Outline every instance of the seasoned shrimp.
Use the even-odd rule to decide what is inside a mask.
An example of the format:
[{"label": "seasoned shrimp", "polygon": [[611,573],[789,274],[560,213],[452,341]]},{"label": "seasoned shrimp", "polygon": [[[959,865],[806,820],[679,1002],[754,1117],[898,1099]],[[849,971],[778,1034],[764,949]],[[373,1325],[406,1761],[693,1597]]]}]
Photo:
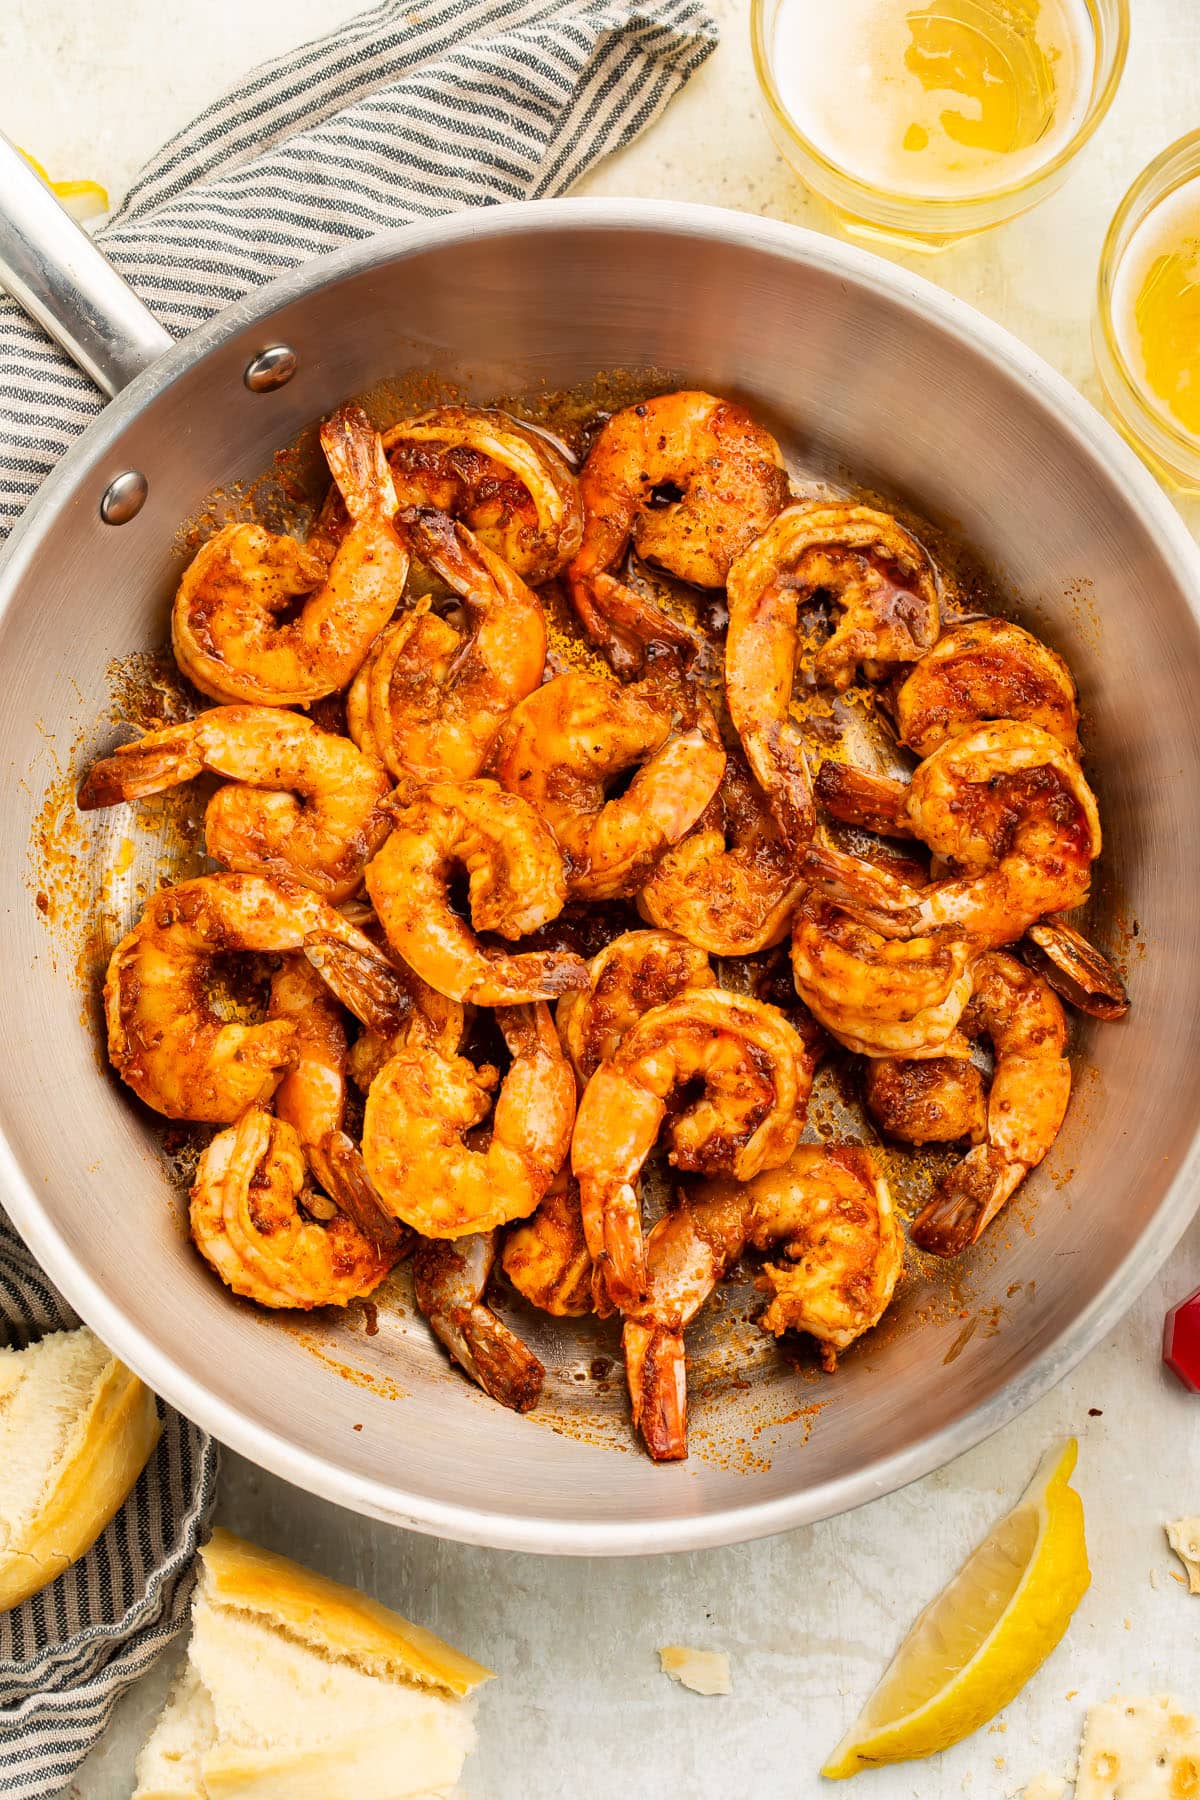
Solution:
[{"label": "seasoned shrimp", "polygon": [[982,1074],[966,1054],[941,1055],[922,1060],[877,1058],[867,1064],[863,1094],[869,1113],[885,1134],[916,1145],[969,1140],[972,1144],[982,1142],[986,1132],[986,1106]]},{"label": "seasoned shrimp", "polygon": [[[431,507],[462,521],[489,552],[527,582],[539,584],[561,572],[580,547],[583,520],[578,481],[563,452],[546,437],[498,410],[444,405],[391,427],[382,437],[401,506]],[[422,561],[429,561],[424,545],[413,546]]]},{"label": "seasoned shrimp", "polygon": [[229,872],[190,880],[152,896],[138,925],[118,944],[111,957],[104,986],[109,1055],[115,1069],[145,1103],[172,1118],[229,1123],[251,1106],[265,1104],[296,1059],[296,1025],[290,1018],[276,1017],[256,1023],[223,1022],[214,1010],[209,991],[220,958],[241,953],[272,954],[303,949],[340,1000],[374,1027],[386,1029],[406,1004],[403,989],[387,958],[368,938],[317,896],[289,882]]},{"label": "seasoned shrimp", "polygon": [[896,720],[900,741],[924,759],[949,738],[991,721],[1009,719],[1037,726],[1058,739],[1071,753],[1078,753],[1078,711],[1074,681],[1064,660],[1022,627],[1002,619],[988,618],[954,626],[922,657],[900,687],[896,697]]},{"label": "seasoned shrimp", "polygon": [[343,1128],[346,1094],[347,1044],[342,1011],[305,955],[294,953],[284,957],[271,982],[268,1017],[291,1020],[295,1027],[293,1046],[295,1061],[277,1087],[274,1100],[276,1118],[295,1128],[312,1174],[322,1189],[381,1252],[399,1254],[407,1247],[411,1237],[382,1207],[367,1176],[360,1149]]},{"label": "seasoned shrimp", "polygon": [[512,953],[482,945],[469,925],[452,909],[448,887],[456,868],[467,872],[471,921],[477,930],[495,931],[511,941],[537,929],[560,913],[567,894],[562,856],[551,832],[528,802],[487,780],[435,784],[420,790],[396,812],[394,831],[366,870],[367,889],[391,945],[425,982],[450,998],[489,1006],[514,1004],[587,986],[587,968],[580,957],[564,950]]},{"label": "seasoned shrimp", "polygon": [[400,515],[400,525],[415,554],[437,571],[462,598],[465,632],[431,611],[426,597],[381,633],[355,678],[348,695],[347,718],[350,734],[360,748],[383,762],[397,778],[409,773],[424,781],[471,779],[480,773],[499,728],[513,707],[541,683],[546,655],[545,621],[540,600],[499,557],[442,513],[414,511]]},{"label": "seasoned shrimp", "polygon": [[973,1244],[1026,1176],[1049,1152],[1061,1127],[1070,1097],[1071,1069],[1066,1056],[1066,1023],[1062,1006],[1047,984],[1013,957],[992,951],[978,960],[973,998],[962,1022],[967,1035],[989,1037],[996,1059],[987,1106],[986,1141],[976,1145],[942,1181],[915,1221],[910,1234],[917,1246],[940,1257],[952,1256]]},{"label": "seasoned shrimp", "polygon": [[1105,1020],[1119,1019],[1129,1010],[1129,997],[1120,975],[1102,952],[1060,919],[1046,919],[1030,927],[1022,947],[1027,961],[1056,991],[1080,1010]]},{"label": "seasoned shrimp", "polygon": [[161,792],[208,771],[229,779],[210,799],[205,814],[206,847],[211,858],[239,872],[289,876],[334,903],[349,897],[360,885],[364,866],[388,834],[392,821],[381,805],[392,787],[384,767],[341,737],[320,730],[304,717],[275,707],[218,706],[187,722],[151,732],[93,765],[79,790],[78,805],[86,811]]},{"label": "seasoned shrimp", "polygon": [[[531,803],[550,826],[563,852],[570,894],[576,900],[609,899],[636,892],[661,855],[690,829],[716,792],[725,768],[725,753],[707,701],[673,676],[656,675],[626,688],[590,674],[571,673],[547,682],[513,711],[497,739],[491,766],[504,788]],[[605,789],[632,770],[637,771],[626,791],[610,799]]]},{"label": "seasoned shrimp", "polygon": [[1101,851],[1101,831],[1095,799],[1075,757],[1040,727],[1013,722],[996,722],[949,740],[918,766],[904,795],[903,824],[957,874],[921,889],[855,857],[829,848],[812,847],[805,857],[813,880],[845,908],[885,935],[910,936],[949,927],[970,934],[981,949],[1014,941],[1045,914],[1075,908],[1089,896],[1091,864]]},{"label": "seasoned shrimp", "polygon": [[925,1058],[944,1054],[971,995],[974,947],[966,935],[949,933],[889,940],[812,895],[801,905],[793,924],[791,956],[795,988],[816,1019],[849,1050],[870,1057]]},{"label": "seasoned shrimp", "polygon": [[454,1241],[423,1241],[413,1258],[414,1292],[418,1307],[452,1358],[488,1396],[518,1413],[530,1412],[540,1397],[545,1371],[541,1362],[487,1304],[484,1297],[497,1255],[497,1233],[493,1230],[459,1237]]},{"label": "seasoned shrimp", "polygon": [[691,832],[661,858],[638,897],[639,912],[654,924],[675,931],[711,955],[746,956],[778,943],[786,934],[789,920],[806,883],[779,832],[766,797],[740,754],[730,754],[722,784]]},{"label": "seasoned shrimp", "polygon": [[641,558],[702,589],[724,587],[733,559],[765,528],[787,500],[788,478],[777,443],[742,407],[705,393],[687,391],[664,395],[618,412],[606,422],[589,455],[580,480],[584,511],[583,541],[568,573],[572,602],[589,638],[605,651],[616,673],[624,677],[639,673],[648,653],[694,648],[689,635],[658,607],[634,594],[614,573],[631,541]]},{"label": "seasoned shrimp", "polygon": [[172,610],[172,645],[178,666],[200,691],[219,701],[303,706],[346,685],[401,598],[409,570],[409,555],[392,522],[397,497],[380,441],[360,407],[346,406],[321,425],[321,445],[353,520],[328,564],[315,551],[254,524],[227,525],[204,544],[184,574]]},{"label": "seasoned shrimp", "polygon": [[612,1310],[605,1295],[596,1292],[593,1263],[584,1236],[578,1183],[564,1170],[557,1176],[531,1217],[512,1226],[505,1236],[502,1258],[503,1271],[514,1288],[536,1308],[554,1316],[579,1317],[597,1311],[604,1315]]},{"label": "seasoned shrimp", "polygon": [[903,1237],[884,1176],[866,1148],[850,1145],[798,1146],[783,1166],[763,1172],[746,1184],[721,1179],[699,1184],[653,1228],[647,1243],[648,1293],[626,1316],[623,1339],[633,1416],[654,1461],[677,1460],[687,1455],[685,1328],[745,1248],[781,1253],[781,1261],[764,1265],[759,1284],[772,1298],[759,1324],[765,1332],[806,1332],[818,1341],[827,1369],[835,1368],[837,1355],[877,1323],[890,1302],[903,1265]]},{"label": "seasoned shrimp", "polygon": [[614,1054],[627,1031],[651,1008],[664,1003],[686,989],[716,986],[707,955],[673,932],[647,930],[622,933],[588,963],[589,987],[563,996],[556,1008],[556,1023],[563,1046],[573,1066],[582,1091],[599,1064]]},{"label": "seasoned shrimp", "polygon": [[492,1066],[477,1069],[465,1056],[447,1056],[428,1043],[407,1046],[388,1060],[371,1085],[364,1112],[363,1152],[368,1172],[385,1206],[424,1237],[458,1239],[531,1214],[567,1157],[575,1111],[575,1084],[546,1005],[499,1008],[496,1017],[514,1059],[498,1090],[487,1149],[469,1149],[463,1138],[488,1116],[498,1075]]},{"label": "seasoned shrimp", "polygon": [[[780,1011],[760,1001],[712,988],[690,989],[645,1014],[624,1037],[615,1054],[594,1072],[581,1099],[572,1148],[572,1170],[579,1180],[587,1245],[615,1304],[625,1307],[643,1295],[646,1276],[638,1184],[641,1170],[667,1115],[669,1103],[682,1093],[685,1103],[669,1122],[670,1163],[683,1170],[733,1174],[739,1181],[786,1160],[801,1133],[815,1065],[813,1053]],[[686,1089],[702,1084],[702,1095],[689,1103]]]},{"label": "seasoned shrimp", "polygon": [[199,1251],[233,1292],[267,1307],[303,1309],[347,1303],[372,1292],[392,1267],[397,1255],[377,1248],[351,1219],[333,1211],[308,1191],[305,1156],[296,1129],[253,1104],[233,1126],[216,1134],[201,1156],[191,1192],[190,1219],[193,1239]]},{"label": "seasoned shrimp", "polygon": [[926,550],[891,516],[858,505],[804,504],[788,507],[736,561],[729,573],[729,627],[726,648],[726,691],[730,713],[754,772],[770,796],[784,836],[793,844],[812,834],[812,804],[805,756],[798,728],[789,716],[797,652],[797,624],[801,602],[819,592],[829,592],[844,611],[838,627],[814,657],[816,681],[840,691],[851,685],[860,663],[871,680],[922,656],[937,640],[941,584]]}]

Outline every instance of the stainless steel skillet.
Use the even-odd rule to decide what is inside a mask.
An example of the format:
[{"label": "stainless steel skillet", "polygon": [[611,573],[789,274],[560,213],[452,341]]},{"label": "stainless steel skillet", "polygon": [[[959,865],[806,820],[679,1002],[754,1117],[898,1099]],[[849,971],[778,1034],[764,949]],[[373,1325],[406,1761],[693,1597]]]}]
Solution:
[{"label": "stainless steel skillet", "polygon": [[[1176,1241],[1197,1203],[1200,775],[1200,560],[1181,523],[1142,467],[1072,389],[1010,336],[915,276],[823,237],[742,215],[674,204],[558,201],[469,213],[367,241],[290,273],[174,346],[33,185],[1,170],[0,272],[116,397],[39,492],[0,564],[0,762],[6,777],[0,905],[0,1193],[35,1252],[86,1319],[159,1391],[240,1451],[292,1481],[362,1511],[445,1536],[526,1550],[600,1554],[695,1548],[781,1530],[855,1505],[932,1469],[1029,1405],[1115,1323]],[[234,1303],[194,1260],[173,1211],[157,1143],[99,1059],[62,946],[37,913],[28,849],[45,798],[105,735],[109,659],[160,645],[180,557],[175,531],[212,490],[256,477],[307,422],[385,376],[415,370],[481,397],[573,384],[615,368],[658,368],[757,405],[803,458],[836,463],[956,530],[1024,597],[1029,622],[1068,655],[1085,695],[1088,749],[1108,835],[1099,923],[1111,940],[1137,923],[1130,1018],[1117,1026],[1081,1025],[1078,1094],[1054,1157],[1031,1181],[1028,1205],[973,1263],[963,1298],[977,1330],[908,1283],[890,1324],[828,1383],[808,1385],[769,1350],[752,1359],[748,1392],[721,1377],[717,1353],[694,1410],[695,1452],[687,1465],[655,1469],[631,1447],[618,1382],[591,1378],[596,1342],[546,1338],[553,1374],[545,1413],[519,1420],[459,1381],[414,1320],[389,1313],[373,1338],[351,1323],[286,1326]],[[79,895],[99,902],[123,829],[103,816],[80,837]],[[293,351],[295,373],[284,385],[253,392],[265,351]],[[137,863],[114,889],[127,917],[137,910]],[[104,522],[104,496],[131,471],[147,482],[116,489],[119,525]],[[794,1414],[826,1400],[814,1423]]]}]

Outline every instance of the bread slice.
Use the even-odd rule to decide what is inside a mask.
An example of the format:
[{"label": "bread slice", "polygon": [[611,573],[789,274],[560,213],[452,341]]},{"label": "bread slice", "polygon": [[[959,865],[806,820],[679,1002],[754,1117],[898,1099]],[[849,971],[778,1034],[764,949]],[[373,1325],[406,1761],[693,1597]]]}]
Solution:
[{"label": "bread slice", "polygon": [[187,1664],[138,1759],[135,1800],[439,1800],[452,1792],[475,1737],[467,1697],[491,1672],[365,1596],[218,1530],[203,1553]]},{"label": "bread slice", "polygon": [[53,1333],[23,1349],[0,1348],[0,1612],[14,1607],[55,1578],[88,1550],[130,1493],[162,1431],[153,1394],[84,1326],[74,1331]]}]

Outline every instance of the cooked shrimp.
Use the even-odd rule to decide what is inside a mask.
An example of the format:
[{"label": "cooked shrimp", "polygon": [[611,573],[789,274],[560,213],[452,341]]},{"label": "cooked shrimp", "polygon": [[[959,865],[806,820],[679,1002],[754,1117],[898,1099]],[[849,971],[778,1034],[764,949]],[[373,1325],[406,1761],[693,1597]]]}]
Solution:
[{"label": "cooked shrimp", "polygon": [[589,987],[563,996],[556,1008],[556,1023],[563,1046],[575,1070],[582,1091],[600,1063],[614,1055],[626,1032],[651,1008],[664,1003],[686,989],[717,985],[706,955],[677,934],[666,931],[631,931],[618,936],[588,963]]},{"label": "cooked shrimp", "polygon": [[499,1008],[496,1017],[513,1058],[495,1101],[487,1149],[469,1149],[463,1137],[488,1116],[498,1073],[490,1065],[478,1070],[465,1056],[445,1056],[432,1044],[409,1045],[390,1058],[373,1082],[367,1098],[363,1130],[363,1152],[368,1172],[387,1209],[426,1237],[455,1238],[484,1231],[532,1213],[567,1157],[575,1111],[575,1084],[545,1005]]},{"label": "cooked shrimp", "polygon": [[701,588],[723,588],[733,559],[763,530],[788,499],[788,478],[777,443],[741,406],[698,391],[666,394],[616,413],[606,422],[589,455],[580,480],[584,511],[583,540],[568,573],[572,602],[589,638],[606,652],[615,671],[623,677],[639,673],[647,655],[666,648],[694,648],[688,635],[661,609],[633,594],[614,574],[631,541],[640,557]]},{"label": "cooked shrimp", "polygon": [[907,792],[904,819],[908,829],[958,874],[920,888],[840,851],[814,846],[806,855],[813,880],[848,910],[885,935],[910,936],[949,927],[970,934],[981,948],[1015,941],[1044,914],[1080,906],[1089,893],[1091,864],[1102,848],[1096,801],[1075,757],[1039,726],[997,721],[948,741],[917,767]]},{"label": "cooked shrimp", "polygon": [[922,1058],[944,1054],[971,994],[974,947],[965,935],[949,933],[889,940],[812,895],[801,906],[793,923],[791,956],[795,988],[816,1019],[848,1049],[865,1056]]},{"label": "cooked shrimp", "polygon": [[466,1029],[466,1010],[462,1004],[438,993],[404,964],[396,969],[407,995],[408,1008],[396,1026],[387,1030],[363,1029],[350,1047],[347,1057],[347,1071],[357,1087],[364,1093],[391,1055],[406,1046],[430,1042],[445,1056],[452,1057],[459,1052]]},{"label": "cooked shrimp", "polygon": [[293,883],[228,872],[188,881],[152,896],[138,925],[118,944],[110,959],[104,989],[110,1061],[143,1102],[172,1118],[225,1123],[238,1119],[249,1106],[265,1104],[296,1059],[296,1025],[290,1018],[270,1018],[257,1023],[223,1022],[214,1010],[209,991],[220,958],[241,953],[272,954],[303,949],[338,998],[371,1024],[384,1029],[404,1006],[403,988],[383,952],[324,901]]},{"label": "cooked shrimp", "polygon": [[1029,928],[1022,950],[1033,968],[1063,997],[1080,1010],[1105,1020],[1117,1020],[1129,1010],[1129,996],[1119,973],[1102,953],[1079,933],[1059,919],[1046,919]]},{"label": "cooked shrimp", "polygon": [[949,738],[991,721],[1009,719],[1037,726],[1058,739],[1071,753],[1078,753],[1078,711],[1074,681],[1064,660],[1022,627],[999,618],[986,618],[952,627],[921,659],[897,691],[896,719],[900,740],[924,759]]},{"label": "cooked shrimp", "polygon": [[425,982],[447,997],[489,1006],[514,1004],[587,986],[586,966],[578,955],[560,950],[514,953],[484,946],[450,904],[449,885],[455,869],[466,870],[472,925],[513,940],[537,929],[560,913],[567,894],[562,857],[551,831],[528,803],[489,781],[437,783],[420,790],[396,814],[394,832],[366,869],[367,890],[391,944]]},{"label": "cooked shrimp", "polygon": [[[594,1072],[581,1099],[572,1148],[572,1170],[580,1183],[587,1246],[615,1304],[625,1306],[642,1297],[646,1278],[638,1181],[668,1112],[668,1103],[683,1093],[683,1110],[674,1113],[668,1126],[671,1164],[683,1170],[733,1174],[739,1181],[786,1160],[801,1133],[815,1065],[813,1055],[793,1026],[775,1008],[756,1000],[712,988],[687,990],[647,1013],[625,1036],[615,1054]],[[688,1103],[687,1088],[703,1084],[701,1097]]]},{"label": "cooked shrimp", "polygon": [[424,781],[469,779],[479,774],[499,728],[514,706],[541,683],[546,655],[546,627],[540,600],[503,560],[442,513],[414,511],[400,515],[400,526],[414,553],[443,577],[462,599],[466,627],[464,631],[430,611],[427,597],[380,633],[350,688],[347,705],[348,729],[355,742],[400,777],[409,773]]},{"label": "cooked shrimp", "polygon": [[328,565],[317,552],[255,524],[227,525],[204,544],[183,575],[172,612],[172,645],[178,666],[200,691],[217,700],[275,705],[305,705],[346,685],[402,596],[410,558],[392,523],[397,498],[380,441],[361,409],[347,405],[322,424],[320,442],[353,521]]},{"label": "cooked shrimp", "polygon": [[989,1037],[995,1054],[995,1066],[988,1098],[986,1137],[945,1178],[913,1224],[910,1236],[919,1247],[938,1256],[953,1256],[975,1242],[1026,1176],[1049,1152],[1062,1125],[1071,1092],[1071,1068],[1066,1056],[1066,1020],[1060,1003],[1045,981],[1011,956],[993,951],[978,960],[973,998],[962,1022],[965,1033]]},{"label": "cooked shrimp", "polygon": [[603,1314],[612,1311],[605,1295],[596,1293],[593,1262],[584,1237],[578,1183],[564,1170],[557,1176],[531,1217],[512,1226],[505,1236],[501,1265],[512,1286],[535,1307],[553,1316],[580,1317],[597,1310]]},{"label": "cooked shrimp", "polygon": [[453,1241],[423,1241],[413,1258],[414,1290],[417,1305],[450,1355],[473,1381],[495,1401],[521,1414],[530,1411],[539,1400],[545,1373],[542,1363],[486,1303],[484,1297],[497,1255],[495,1230],[462,1236]]},{"label": "cooked shrimp", "polygon": [[284,1075],[274,1095],[275,1117],[295,1128],[312,1174],[321,1188],[379,1250],[399,1254],[408,1245],[409,1235],[382,1207],[367,1176],[360,1149],[343,1128],[346,1093],[347,1043],[342,1011],[304,954],[285,955],[271,982],[268,1017],[293,1021],[295,1063]]},{"label": "cooked shrimp", "polygon": [[161,792],[208,771],[229,779],[209,800],[205,817],[206,847],[211,858],[239,872],[289,876],[335,903],[350,896],[361,883],[363,866],[387,836],[392,821],[380,805],[392,787],[384,767],[342,737],[318,729],[304,717],[275,707],[218,706],[187,722],[151,732],[92,766],[78,794],[80,809],[91,810]]},{"label": "cooked shrimp", "polygon": [[776,826],[767,799],[740,754],[730,754],[722,784],[690,833],[662,857],[639,894],[638,909],[651,923],[675,931],[710,954],[724,956],[747,956],[781,941],[805,882]]},{"label": "cooked shrimp", "polygon": [[199,1251],[233,1292],[267,1307],[305,1309],[347,1303],[373,1292],[396,1260],[395,1254],[377,1249],[350,1219],[337,1213],[325,1218],[326,1208],[308,1191],[305,1156],[296,1129],[253,1104],[233,1126],[218,1133],[201,1155],[191,1193],[190,1218],[193,1239]]},{"label": "cooked shrimp", "polygon": [[[636,892],[665,850],[680,840],[700,816],[720,784],[726,757],[710,710],[702,695],[673,677],[658,675],[624,688],[594,675],[573,672],[546,683],[514,710],[498,737],[491,766],[504,788],[531,803],[548,823],[563,852],[571,897],[581,900],[609,899]],[[637,771],[626,791],[610,799],[605,789],[632,770]]]},{"label": "cooked shrimp", "polygon": [[[582,510],[577,477],[560,449],[546,437],[498,410],[443,406],[399,423],[385,432],[383,440],[401,506],[431,507],[462,521],[489,552],[527,582],[539,584],[562,571],[578,550],[582,531]],[[429,561],[424,546],[413,546],[422,561]]]},{"label": "cooked shrimp", "polygon": [[812,833],[812,802],[800,731],[789,716],[796,661],[800,602],[819,592],[829,592],[844,611],[836,631],[815,655],[816,680],[841,692],[852,683],[860,663],[871,680],[920,657],[937,641],[940,582],[927,552],[893,517],[867,508],[839,503],[789,506],[738,559],[729,572],[729,622],[725,666],[728,709],[755,774],[769,795],[787,841],[800,842]]},{"label": "cooked shrimp", "polygon": [[981,1143],[986,1134],[986,1106],[982,1074],[966,1054],[933,1056],[925,1060],[878,1058],[867,1063],[864,1086],[865,1102],[872,1117],[886,1135],[917,1145],[965,1140]]},{"label": "cooked shrimp", "polygon": [[700,1184],[654,1227],[647,1242],[647,1298],[629,1312],[624,1329],[624,1350],[634,1421],[655,1461],[677,1460],[687,1455],[685,1330],[713,1289],[746,1248],[781,1251],[782,1261],[765,1265],[759,1283],[772,1297],[760,1327],[777,1335],[796,1330],[815,1336],[828,1369],[835,1367],[837,1355],[878,1322],[890,1301],[903,1266],[903,1237],[883,1175],[866,1149],[854,1145],[801,1146],[782,1167],[762,1172],[747,1184],[721,1179]]}]

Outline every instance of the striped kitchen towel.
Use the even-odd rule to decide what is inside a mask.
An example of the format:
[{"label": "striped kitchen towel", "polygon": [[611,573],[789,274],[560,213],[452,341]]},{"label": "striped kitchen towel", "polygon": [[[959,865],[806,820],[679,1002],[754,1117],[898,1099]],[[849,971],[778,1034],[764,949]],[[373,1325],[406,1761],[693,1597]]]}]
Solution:
[{"label": "striped kitchen towel", "polygon": [[[40,1800],[60,1792],[103,1729],[119,1696],[187,1623],[197,1547],[213,1505],[218,1454],[213,1440],[175,1412],[164,1408],[164,1428],[156,1450],[126,1503],[86,1555],[22,1606],[0,1614],[0,1795],[10,1800]],[[74,1328],[80,1321],[44,1277],[0,1209],[0,1343],[20,1346],[50,1331]]]},{"label": "striped kitchen towel", "polygon": [[[388,0],[338,31],[254,71],[163,149],[139,176],[116,215],[97,236],[106,254],[163,323],[180,338],[246,292],[322,251],[420,219],[477,205],[561,194],[599,159],[633,139],[662,109],[715,46],[717,28],[700,0]],[[5,536],[50,469],[102,407],[101,398],[58,348],[0,295],[0,540]]]}]

